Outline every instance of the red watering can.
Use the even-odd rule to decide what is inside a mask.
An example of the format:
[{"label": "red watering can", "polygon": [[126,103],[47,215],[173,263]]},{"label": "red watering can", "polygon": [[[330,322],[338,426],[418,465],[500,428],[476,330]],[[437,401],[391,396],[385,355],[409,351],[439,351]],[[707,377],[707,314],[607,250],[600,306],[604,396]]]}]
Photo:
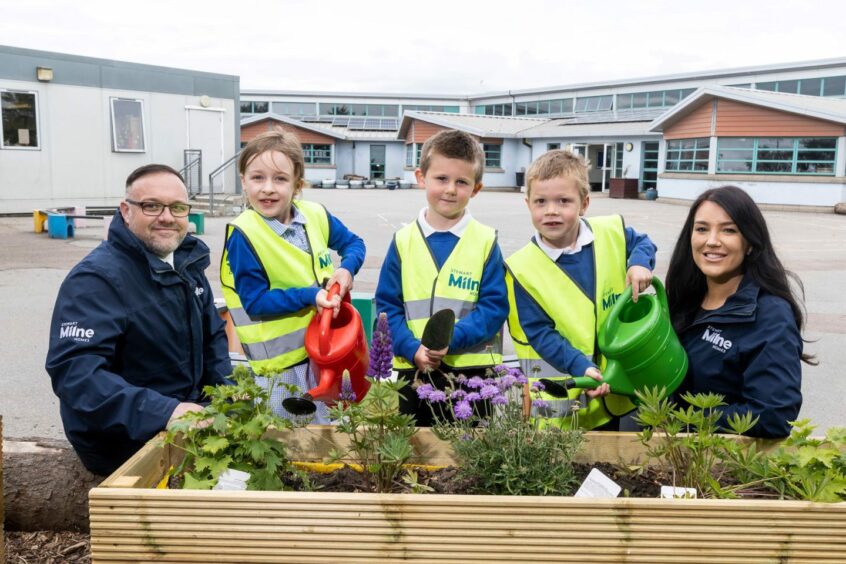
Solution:
[{"label": "red watering can", "polygon": [[[369,356],[363,324],[360,315],[350,302],[350,296],[348,292],[343,298],[337,317],[333,318],[333,310],[329,308],[314,316],[306,330],[305,339],[305,347],[315,372],[318,374],[318,385],[308,391],[300,398],[288,398],[283,401],[283,408],[295,415],[305,415],[315,412],[314,400],[332,404],[338,400],[342,390],[343,371],[348,370],[351,387],[355,395],[355,402],[361,401],[368,392],[370,384],[365,378],[369,364]],[[340,294],[340,285],[336,283],[329,290],[328,295],[330,299]]]}]

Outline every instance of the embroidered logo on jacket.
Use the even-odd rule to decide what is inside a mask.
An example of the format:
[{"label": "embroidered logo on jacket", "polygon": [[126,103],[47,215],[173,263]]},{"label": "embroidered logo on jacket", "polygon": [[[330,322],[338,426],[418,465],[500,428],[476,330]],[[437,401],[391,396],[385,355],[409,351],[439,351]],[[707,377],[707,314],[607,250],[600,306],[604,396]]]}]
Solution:
[{"label": "embroidered logo on jacket", "polygon": [[59,339],[69,338],[78,342],[89,342],[95,334],[94,330],[81,327],[75,320],[71,322],[63,322],[60,327]]},{"label": "embroidered logo on jacket", "polygon": [[713,349],[719,352],[724,353],[731,349],[733,345],[732,341],[721,336],[721,330],[713,328],[712,326],[708,326],[705,330],[702,336],[702,340],[711,343]]},{"label": "embroidered logo on jacket", "polygon": [[204,288],[200,286],[199,286],[197,287],[196,287],[194,292],[196,297],[200,297],[202,296],[204,292]]}]

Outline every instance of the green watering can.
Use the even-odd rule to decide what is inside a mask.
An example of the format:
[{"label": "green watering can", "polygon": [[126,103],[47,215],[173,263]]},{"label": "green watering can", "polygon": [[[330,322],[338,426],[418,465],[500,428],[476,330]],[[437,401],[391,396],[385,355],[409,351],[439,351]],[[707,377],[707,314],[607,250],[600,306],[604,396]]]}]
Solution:
[{"label": "green watering can", "polygon": [[558,380],[541,379],[547,393],[559,397],[566,397],[570,388],[595,389],[602,383],[609,383],[612,393],[635,399],[635,391],[657,387],[666,389],[668,395],[677,389],[686,375],[688,364],[687,355],[671,325],[665,289],[659,279],[655,276],[651,282],[657,294],[640,295],[637,303],[632,301],[632,290],[629,286],[617,300],[598,335],[599,349],[608,361],[602,376],[602,382],[584,376]]}]

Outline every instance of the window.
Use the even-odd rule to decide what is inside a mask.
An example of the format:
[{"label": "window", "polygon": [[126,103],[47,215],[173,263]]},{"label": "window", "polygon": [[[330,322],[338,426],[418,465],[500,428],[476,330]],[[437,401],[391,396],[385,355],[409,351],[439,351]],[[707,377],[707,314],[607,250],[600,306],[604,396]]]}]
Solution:
[{"label": "window", "polygon": [[717,173],[748,174],[832,175],[836,156],[836,138],[720,138],[718,145]]},{"label": "window", "polygon": [[667,150],[665,168],[666,172],[684,172],[707,173],[708,169],[709,151],[710,138],[697,138],[695,139],[688,139],[667,141]]},{"label": "window", "polygon": [[413,168],[419,165],[422,146],[422,144],[418,143],[410,143],[405,145],[406,151],[406,161],[405,166],[409,168]]},{"label": "window", "polygon": [[846,76],[840,76],[838,77],[828,77],[823,80],[822,96],[842,96],[846,95]]},{"label": "window", "polygon": [[399,113],[399,105],[377,104],[355,104],[333,103],[319,103],[320,115],[344,115],[367,117],[398,117]]},{"label": "window", "polygon": [[240,111],[242,114],[261,113],[267,113],[269,110],[269,103],[266,101],[241,101],[240,106]]},{"label": "window", "polygon": [[602,96],[580,97],[576,99],[575,113],[585,112],[606,111],[612,109],[613,101],[613,96],[611,95]]},{"label": "window", "polygon": [[842,96],[846,95],[846,76],[833,76],[835,77],[792,79],[788,80],[761,82],[757,83],[755,87],[759,90],[774,91],[785,93],[796,93],[804,95],[817,96]]},{"label": "window", "polygon": [[304,154],[305,164],[330,165],[332,164],[332,145],[328,144],[303,144],[302,146]]},{"label": "window", "polygon": [[40,147],[38,134],[37,111],[37,97],[35,92],[24,92],[0,91],[0,130],[2,130],[2,148],[21,148],[36,149]]},{"label": "window", "polygon": [[307,116],[316,116],[316,104],[311,102],[277,102],[273,101],[272,106],[273,112],[277,114],[294,117]]},{"label": "window", "polygon": [[145,152],[145,144],[143,110],[143,100],[132,99],[111,98],[112,144],[112,152]]},{"label": "window", "polygon": [[512,104],[508,103],[502,104],[482,105],[474,107],[474,113],[478,115],[509,116],[512,116]]},{"label": "window", "polygon": [[501,168],[501,144],[489,144],[485,143],[483,146],[485,157],[485,168]]},{"label": "window", "polygon": [[612,173],[612,177],[619,178],[624,178],[623,161],[624,143],[620,142],[615,144],[614,151],[615,158],[614,163],[614,169]]},{"label": "window", "polygon": [[436,112],[455,113],[459,113],[459,106],[428,105],[403,105],[402,107],[403,111],[429,111]]},{"label": "window", "polygon": [[560,149],[560,143],[547,143],[547,151],[558,150]]},{"label": "window", "polygon": [[515,115],[555,115],[568,113],[572,113],[573,109],[573,98],[562,99],[519,102],[515,104]]},{"label": "window", "polygon": [[642,145],[643,150],[642,155],[640,181],[642,191],[657,187],[657,179],[659,159],[659,142],[645,142]]}]

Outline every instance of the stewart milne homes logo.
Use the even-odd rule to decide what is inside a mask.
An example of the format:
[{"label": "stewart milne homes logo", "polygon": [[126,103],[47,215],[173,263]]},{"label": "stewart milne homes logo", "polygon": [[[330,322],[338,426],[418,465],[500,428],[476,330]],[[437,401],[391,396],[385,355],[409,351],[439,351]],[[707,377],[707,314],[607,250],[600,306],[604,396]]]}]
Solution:
[{"label": "stewart milne homes logo", "polygon": [[320,268],[325,268],[332,264],[331,257],[328,250],[322,254],[318,257],[319,263]]},{"label": "stewart milne homes logo", "polygon": [[451,269],[449,274],[448,283],[448,287],[461,289],[470,291],[473,294],[478,294],[480,286],[480,281],[472,278],[470,272]]},{"label": "stewart milne homes logo", "polygon": [[90,342],[96,332],[92,329],[87,329],[80,326],[75,320],[71,322],[63,322],[60,327],[59,338],[60,339],[70,338],[78,342]]},{"label": "stewart milne homes logo", "polygon": [[603,311],[607,310],[612,307],[613,307],[617,300],[622,294],[620,293],[616,293],[611,289],[605,291],[602,297],[602,303],[601,303]]}]

